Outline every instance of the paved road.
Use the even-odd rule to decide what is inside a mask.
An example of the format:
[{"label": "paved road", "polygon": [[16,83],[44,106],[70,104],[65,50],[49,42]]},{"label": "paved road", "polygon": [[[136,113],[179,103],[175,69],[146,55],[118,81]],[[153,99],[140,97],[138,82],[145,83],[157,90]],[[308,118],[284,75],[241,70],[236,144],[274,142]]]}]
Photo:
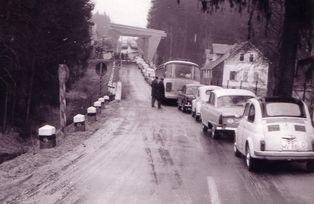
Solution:
[{"label": "paved road", "polygon": [[[164,107],[160,110],[150,107],[150,88],[145,82],[140,72],[133,64],[122,69],[120,75],[123,82],[123,94],[124,98],[114,116],[103,125],[89,140],[85,142],[86,148],[75,148],[72,153],[73,157],[67,158],[73,160],[70,165],[61,168],[60,176],[52,182],[48,178],[45,185],[34,194],[26,192],[23,199],[25,203],[162,203],[237,203],[241,204],[264,203],[314,203],[314,174],[305,173],[303,166],[298,164],[266,164],[260,173],[250,173],[245,169],[244,161],[233,156],[232,147],[232,141],[225,139],[213,141],[201,132],[200,124],[196,123],[190,115],[179,112],[175,107]],[[55,165],[61,165],[62,160],[56,160]]]}]

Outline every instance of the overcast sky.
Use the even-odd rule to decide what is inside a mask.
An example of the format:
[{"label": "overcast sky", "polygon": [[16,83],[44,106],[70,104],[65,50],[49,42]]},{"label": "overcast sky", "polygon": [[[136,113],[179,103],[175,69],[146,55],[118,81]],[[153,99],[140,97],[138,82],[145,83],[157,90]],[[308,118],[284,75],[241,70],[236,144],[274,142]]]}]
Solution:
[{"label": "overcast sky", "polygon": [[92,0],[95,4],[95,12],[97,11],[102,12],[106,12],[107,15],[110,16],[112,22],[120,24],[123,24],[133,26],[146,27],[147,23],[147,16],[149,9],[151,5],[151,0]]}]

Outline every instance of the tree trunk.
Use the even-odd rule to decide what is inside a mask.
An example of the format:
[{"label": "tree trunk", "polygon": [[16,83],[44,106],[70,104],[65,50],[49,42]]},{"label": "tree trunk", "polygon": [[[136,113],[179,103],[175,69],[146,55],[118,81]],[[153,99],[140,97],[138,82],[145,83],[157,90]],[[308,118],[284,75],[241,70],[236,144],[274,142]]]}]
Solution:
[{"label": "tree trunk", "polygon": [[298,8],[298,4],[300,4],[300,0],[285,0],[285,12],[284,19],[283,30],[281,38],[280,53],[279,66],[276,72],[276,81],[274,89],[274,96],[285,96],[287,97],[292,96],[294,79],[295,68],[296,62],[297,46],[299,42],[299,35]]},{"label": "tree trunk", "polygon": [[7,86],[6,88],[5,99],[4,103],[4,107],[3,120],[2,131],[4,134],[7,128],[7,118],[8,108],[8,104],[9,90]]},{"label": "tree trunk", "polygon": [[33,85],[35,74],[35,60],[33,60],[31,70],[31,75],[29,81],[27,97],[26,107],[25,124],[25,134],[28,138],[30,136],[31,132],[30,114],[32,98],[33,90]]},{"label": "tree trunk", "polygon": [[15,122],[15,116],[16,100],[16,84],[14,87],[12,98],[12,105],[11,112],[10,125],[13,126],[14,126]]}]

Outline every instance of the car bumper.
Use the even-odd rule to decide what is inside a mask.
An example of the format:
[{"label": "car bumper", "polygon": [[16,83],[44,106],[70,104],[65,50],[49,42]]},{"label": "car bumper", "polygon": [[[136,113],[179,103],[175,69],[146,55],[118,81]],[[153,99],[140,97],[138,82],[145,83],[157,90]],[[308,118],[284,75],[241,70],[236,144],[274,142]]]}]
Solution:
[{"label": "car bumper", "polygon": [[218,127],[220,126],[216,127],[216,130],[221,131],[231,131],[236,132],[234,131],[238,128],[228,127]]},{"label": "car bumper", "polygon": [[267,151],[254,151],[254,154],[256,158],[264,159],[269,160],[310,160],[314,159],[314,151],[302,152],[285,152]]},{"label": "car bumper", "polygon": [[175,93],[170,92],[166,92],[165,94],[165,98],[168,99],[177,99],[177,94]]}]

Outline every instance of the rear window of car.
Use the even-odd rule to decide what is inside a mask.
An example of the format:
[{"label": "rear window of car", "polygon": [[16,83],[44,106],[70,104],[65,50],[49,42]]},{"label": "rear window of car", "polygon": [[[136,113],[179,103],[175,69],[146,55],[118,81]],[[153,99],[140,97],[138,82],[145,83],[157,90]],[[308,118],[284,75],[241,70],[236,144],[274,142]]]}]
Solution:
[{"label": "rear window of car", "polygon": [[187,94],[188,95],[192,95],[196,96],[197,94],[197,93],[199,86],[189,86],[191,87],[187,87],[186,95]]},{"label": "rear window of car", "polygon": [[253,98],[252,96],[248,96],[234,95],[229,95],[227,96],[222,96],[217,98],[217,107],[228,107],[239,106],[243,106],[243,108],[249,98]]},{"label": "rear window of car", "polygon": [[265,112],[264,116],[273,117],[305,117],[305,113],[303,108],[300,104],[287,102],[269,102],[271,103],[266,103],[264,112]]}]

